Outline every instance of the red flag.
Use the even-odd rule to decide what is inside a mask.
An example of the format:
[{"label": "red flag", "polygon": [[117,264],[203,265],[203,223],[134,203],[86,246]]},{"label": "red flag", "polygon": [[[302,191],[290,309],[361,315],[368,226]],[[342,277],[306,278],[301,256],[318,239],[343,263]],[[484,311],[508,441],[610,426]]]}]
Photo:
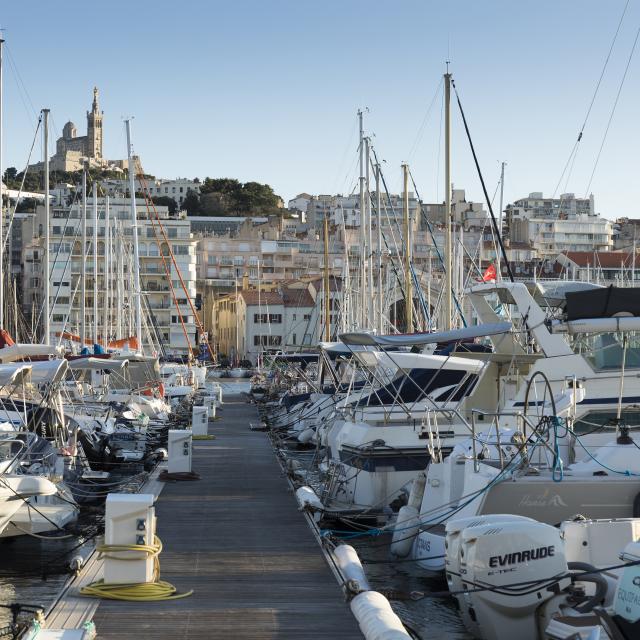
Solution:
[{"label": "red flag", "polygon": [[485,271],[482,277],[482,282],[495,282],[496,280],[497,274],[495,266],[492,263]]}]

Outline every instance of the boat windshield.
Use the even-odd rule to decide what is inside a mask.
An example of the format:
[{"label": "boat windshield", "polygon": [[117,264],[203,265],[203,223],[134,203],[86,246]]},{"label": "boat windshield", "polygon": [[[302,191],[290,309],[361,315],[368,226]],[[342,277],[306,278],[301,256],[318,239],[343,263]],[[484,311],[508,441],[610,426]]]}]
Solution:
[{"label": "boat windshield", "polygon": [[569,340],[575,353],[583,356],[596,371],[613,371],[622,369],[623,361],[625,369],[640,369],[640,332],[625,333],[627,339],[626,350],[624,345],[623,334],[618,332],[607,332],[594,334],[579,334],[574,336]]}]

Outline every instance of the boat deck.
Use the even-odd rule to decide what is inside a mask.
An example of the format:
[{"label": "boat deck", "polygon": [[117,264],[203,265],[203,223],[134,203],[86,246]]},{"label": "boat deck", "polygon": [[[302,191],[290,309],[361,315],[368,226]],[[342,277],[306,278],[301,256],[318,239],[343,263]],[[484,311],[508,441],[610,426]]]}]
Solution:
[{"label": "boat deck", "polygon": [[100,601],[93,617],[99,638],[106,640],[127,638],[234,639],[334,639],[348,640],[362,637],[357,624],[342,596],[341,590],[288,486],[265,433],[250,431],[249,423],[258,421],[256,408],[239,396],[226,396],[220,420],[210,423],[209,432],[216,436],[215,440],[193,442],[193,469],[201,475],[200,481],[167,483],[156,504],[159,537],[163,540],[164,550],[160,557],[162,578],[174,584],[181,593],[193,588],[194,594],[182,600],[148,603]]}]

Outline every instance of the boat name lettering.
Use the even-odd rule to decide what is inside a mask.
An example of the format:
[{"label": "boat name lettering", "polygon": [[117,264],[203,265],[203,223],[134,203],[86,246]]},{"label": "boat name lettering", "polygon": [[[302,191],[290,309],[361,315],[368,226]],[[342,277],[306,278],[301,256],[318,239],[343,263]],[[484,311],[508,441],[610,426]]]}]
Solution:
[{"label": "boat name lettering", "polygon": [[500,566],[508,565],[551,557],[555,555],[555,545],[550,545],[528,550],[519,551],[503,555],[493,556],[489,558],[489,566],[493,568]]}]

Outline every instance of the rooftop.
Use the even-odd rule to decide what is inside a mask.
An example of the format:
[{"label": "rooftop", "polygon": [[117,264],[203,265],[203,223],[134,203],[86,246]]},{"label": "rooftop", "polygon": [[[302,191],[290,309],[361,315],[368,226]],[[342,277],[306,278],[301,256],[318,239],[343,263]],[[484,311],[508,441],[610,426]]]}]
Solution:
[{"label": "rooftop", "polygon": [[620,268],[621,266],[630,267],[633,259],[633,254],[628,252],[597,252],[577,251],[575,252],[563,252],[563,255],[573,262],[579,267],[585,267],[589,266],[599,268],[611,269],[614,268]]}]

